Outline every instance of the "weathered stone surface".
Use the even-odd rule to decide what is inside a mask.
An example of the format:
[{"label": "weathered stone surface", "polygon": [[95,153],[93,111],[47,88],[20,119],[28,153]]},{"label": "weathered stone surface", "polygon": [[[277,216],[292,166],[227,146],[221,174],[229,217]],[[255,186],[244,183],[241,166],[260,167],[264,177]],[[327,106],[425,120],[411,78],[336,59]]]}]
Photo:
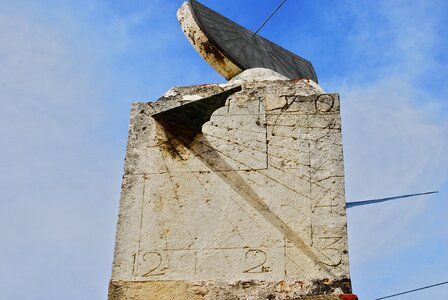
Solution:
[{"label": "weathered stone surface", "polygon": [[350,297],[344,294],[328,294],[301,296],[305,287],[302,281],[288,283],[284,282],[276,283],[260,282],[252,281],[246,282],[228,283],[211,281],[205,282],[169,281],[111,281],[109,288],[109,300],[262,300],[280,299],[297,300],[357,300],[356,296]]},{"label": "weathered stone surface", "polygon": [[241,73],[232,78],[228,83],[230,84],[242,82],[255,81],[266,81],[285,80],[289,80],[288,78],[272,70],[264,68],[253,68],[244,71]]},{"label": "weathered stone surface", "polygon": [[297,299],[303,296],[317,296],[309,299],[337,299],[337,295],[351,292],[348,264],[342,144],[338,94],[325,94],[318,86],[307,81],[241,81],[242,91],[230,96],[224,107],[218,109],[202,128],[202,132],[191,135],[181,130],[163,127],[151,115],[226,90],[235,85],[209,85],[173,88],[155,103],[133,103],[122,190],[110,295],[110,299]]},{"label": "weathered stone surface", "polygon": [[181,25],[181,27],[185,35],[191,44],[200,55],[220,74],[227,79],[230,79],[243,71],[226,57],[208,38],[196,22],[193,16],[189,2],[185,2],[177,12],[177,17]]}]

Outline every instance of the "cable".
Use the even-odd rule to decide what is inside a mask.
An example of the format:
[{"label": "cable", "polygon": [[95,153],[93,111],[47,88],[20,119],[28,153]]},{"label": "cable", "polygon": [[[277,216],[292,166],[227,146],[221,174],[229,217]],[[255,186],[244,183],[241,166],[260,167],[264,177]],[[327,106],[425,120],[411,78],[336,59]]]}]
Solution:
[{"label": "cable", "polygon": [[447,284],[448,284],[448,281],[444,282],[427,286],[411,290],[403,292],[396,294],[391,295],[379,298],[374,299],[376,300],[380,300],[394,297],[406,294],[411,293],[422,290],[431,288],[442,285]]},{"label": "cable", "polygon": [[286,1],[287,0],[284,0],[274,11],[261,26],[257,29],[253,35],[255,36],[273,16],[281,7]]}]

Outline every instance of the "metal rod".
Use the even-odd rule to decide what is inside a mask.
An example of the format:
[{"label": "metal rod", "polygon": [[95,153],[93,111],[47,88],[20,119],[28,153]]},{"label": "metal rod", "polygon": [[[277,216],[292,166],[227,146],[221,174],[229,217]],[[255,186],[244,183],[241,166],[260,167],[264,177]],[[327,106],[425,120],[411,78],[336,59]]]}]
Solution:
[{"label": "metal rod", "polygon": [[284,0],[274,11],[261,26],[257,29],[253,35],[253,36],[257,35],[257,34],[264,26],[274,15],[282,6],[286,1],[287,0]]},{"label": "metal rod", "polygon": [[415,289],[400,293],[383,297],[379,298],[374,299],[376,300],[379,300],[386,299],[402,295],[415,292],[418,291],[435,287],[446,284],[448,284],[448,281],[447,281],[445,282],[444,282],[436,284],[423,287]]},{"label": "metal rod", "polygon": [[351,208],[357,206],[367,205],[372,204],[384,202],[392,200],[400,199],[404,198],[433,194],[438,193],[438,191],[433,191],[431,192],[420,193],[414,194],[404,195],[377,199],[360,201],[352,202],[347,202],[346,205],[347,208]]}]

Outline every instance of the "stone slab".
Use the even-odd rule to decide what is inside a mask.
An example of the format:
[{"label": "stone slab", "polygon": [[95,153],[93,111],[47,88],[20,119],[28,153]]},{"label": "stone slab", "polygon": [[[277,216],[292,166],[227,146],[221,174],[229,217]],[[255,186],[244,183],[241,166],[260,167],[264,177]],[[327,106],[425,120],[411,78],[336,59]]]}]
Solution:
[{"label": "stone slab", "polygon": [[[300,300],[357,300],[356,296],[348,294],[326,294],[307,296],[300,296],[307,287],[301,282],[293,282],[289,283],[285,282],[274,283],[264,282],[240,282],[236,283],[210,282],[167,281],[152,281],[148,282],[126,281],[111,281],[109,288],[109,300],[273,300],[277,299]],[[322,289],[326,290],[324,284]]]},{"label": "stone slab", "polygon": [[[307,81],[276,80],[241,82],[242,90],[228,98],[225,106],[217,110],[203,127],[201,133],[187,139],[182,131],[174,131],[159,124],[151,115],[231,88],[235,84],[175,87],[157,101],[134,103],[132,108],[115,250],[110,299],[144,299],[138,293],[157,295],[147,299],[165,299],[164,293],[172,295],[173,299],[257,299],[257,293],[264,293],[273,299],[286,299],[284,291],[275,288],[284,284],[286,289],[292,291],[291,297],[327,295],[338,295],[351,292],[348,261],[341,126],[338,94],[325,94],[318,86]],[[211,292],[202,295],[190,294],[193,285]],[[233,289],[232,298],[225,298],[219,293]],[[251,287],[241,289],[247,282]]]}]

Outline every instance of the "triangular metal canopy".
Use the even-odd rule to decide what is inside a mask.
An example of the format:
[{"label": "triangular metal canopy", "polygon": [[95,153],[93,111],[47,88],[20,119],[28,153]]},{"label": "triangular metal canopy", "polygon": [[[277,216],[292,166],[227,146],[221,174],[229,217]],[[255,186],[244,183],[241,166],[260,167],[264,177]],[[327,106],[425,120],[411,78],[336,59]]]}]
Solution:
[{"label": "triangular metal canopy", "polygon": [[303,78],[310,79],[317,83],[318,79],[311,62],[254,33],[194,0],[188,0],[192,10],[194,19],[204,33],[213,45],[228,59],[242,70],[253,68],[265,68],[273,70],[291,79]]}]

